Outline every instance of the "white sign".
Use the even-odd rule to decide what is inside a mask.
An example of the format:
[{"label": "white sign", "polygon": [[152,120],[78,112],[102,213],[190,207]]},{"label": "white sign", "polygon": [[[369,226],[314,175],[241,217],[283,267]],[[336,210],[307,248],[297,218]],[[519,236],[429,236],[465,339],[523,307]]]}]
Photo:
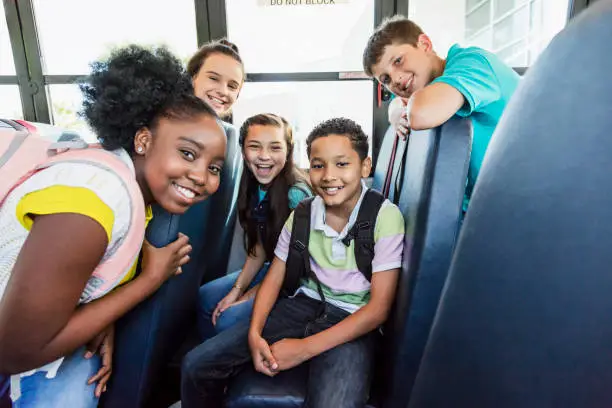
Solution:
[{"label": "white sign", "polygon": [[269,6],[318,6],[326,6],[340,4],[345,4],[349,3],[349,0],[257,0],[257,4],[264,7]]}]

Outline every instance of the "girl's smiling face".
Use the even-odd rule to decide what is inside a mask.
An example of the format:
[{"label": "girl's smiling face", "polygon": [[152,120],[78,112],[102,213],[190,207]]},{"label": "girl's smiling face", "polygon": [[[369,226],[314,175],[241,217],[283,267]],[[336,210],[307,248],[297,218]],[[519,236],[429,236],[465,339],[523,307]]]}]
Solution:
[{"label": "girl's smiling face", "polygon": [[208,55],[197,74],[193,78],[193,84],[195,95],[203,100],[221,117],[226,116],[230,111],[238,96],[243,83],[244,73],[242,64],[230,56],[217,52]]},{"label": "girl's smiling face", "polygon": [[141,186],[146,202],[156,202],[169,213],[181,214],[196,203],[204,200],[217,191],[220,183],[220,175],[224,162],[226,145],[225,134],[215,119],[210,116],[202,115],[191,120],[171,120],[162,118],[152,131],[143,127],[137,134],[135,140],[135,164],[140,171]]},{"label": "girl's smiling face", "polygon": [[248,133],[244,142],[243,153],[246,166],[250,170],[261,185],[266,186],[272,182],[285,166],[287,162],[288,148],[287,142],[282,128],[270,125],[253,125],[249,127]]}]

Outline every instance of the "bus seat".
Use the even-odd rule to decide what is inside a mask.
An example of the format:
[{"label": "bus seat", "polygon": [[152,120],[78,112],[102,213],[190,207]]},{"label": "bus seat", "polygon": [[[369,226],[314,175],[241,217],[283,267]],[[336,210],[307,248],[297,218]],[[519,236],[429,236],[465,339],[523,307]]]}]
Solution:
[{"label": "bus seat", "polygon": [[612,35],[612,2],[598,1],[571,21],[566,29],[558,34],[526,74],[509,104],[492,140],[473,195],[434,325],[416,381],[409,407],[523,407],[527,408],[612,407],[612,326],[610,318],[612,309],[612,252],[610,248],[612,232],[612,109],[610,39]]},{"label": "bus seat", "polygon": [[232,125],[222,122],[228,139],[226,158],[222,175],[222,182],[218,190],[211,198],[214,202],[214,215],[208,219],[208,227],[214,237],[206,246],[206,272],[203,280],[208,281],[221,277],[226,274],[230,256],[235,229],[237,223],[237,201],[243,167],[243,161],[241,148],[239,142],[238,130]]},{"label": "bus seat", "polygon": [[[416,374],[450,264],[460,218],[471,144],[471,123],[465,119],[453,118],[440,128],[415,132],[411,135],[404,167],[394,166],[395,171],[402,170],[404,183],[400,191],[399,206],[407,222],[405,254],[394,311],[385,326],[384,346],[380,347],[381,355],[377,360],[390,363],[378,367],[376,376],[381,384],[374,384],[374,399],[386,407],[405,407],[413,380]],[[301,406],[305,397],[307,365],[269,378],[256,372],[250,367],[240,374],[231,385],[226,403],[230,408],[259,407],[288,407]],[[374,406],[382,406],[374,401]]]},{"label": "bus seat", "polygon": [[370,187],[382,193],[382,191],[393,147],[393,143],[395,138],[395,130],[391,125],[384,135],[380,147],[374,171],[372,185]]},{"label": "bus seat", "polygon": [[472,129],[470,120],[454,117],[442,126],[431,130],[413,132],[410,137],[405,163],[404,180],[398,204],[406,220],[406,238],[403,265],[394,307],[386,326],[385,349],[389,350],[389,358],[382,359],[389,364],[384,370],[381,393],[384,407],[405,407],[419,367],[450,266],[462,215],[462,206],[471,151]]},{"label": "bus seat", "polygon": [[[198,291],[205,271],[215,272],[215,268],[227,261],[231,234],[236,217],[236,199],[242,164],[237,135],[233,127],[224,126],[228,140],[225,164],[221,176],[221,183],[217,192],[206,201],[196,204],[180,217],[178,230],[189,236],[193,249],[191,262],[183,266],[183,273],[168,280],[158,291],[119,320],[116,324],[116,333],[113,374],[107,391],[104,395],[102,402],[105,407],[118,407],[123,406],[136,407],[151,406],[154,393],[160,391],[163,375],[172,358],[194,326]],[[147,230],[147,238],[160,247],[176,239],[177,230],[171,230],[170,225],[175,225],[177,216],[172,216],[158,207]]]},{"label": "bus seat", "polygon": [[231,246],[229,259],[227,264],[226,273],[227,274],[234,272],[238,270],[241,270],[246,260],[247,255],[244,246],[244,231],[238,220],[235,223],[234,231]]}]

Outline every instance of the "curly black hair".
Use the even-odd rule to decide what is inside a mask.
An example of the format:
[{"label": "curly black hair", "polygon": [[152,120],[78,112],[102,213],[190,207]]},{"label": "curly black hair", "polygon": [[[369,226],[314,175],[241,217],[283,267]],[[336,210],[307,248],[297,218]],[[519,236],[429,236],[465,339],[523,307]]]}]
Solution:
[{"label": "curly black hair", "polygon": [[113,51],[108,59],[91,63],[92,72],[87,82],[79,86],[84,97],[82,115],[97,135],[104,148],[108,150],[124,148],[132,155],[134,147],[134,138],[137,131],[145,127],[154,130],[158,120],[163,117],[170,119],[191,119],[200,115],[206,115],[217,118],[216,113],[204,102],[194,95],[191,80],[178,59],[164,47],[148,48],[135,45],[130,45]]},{"label": "curly black hair", "polygon": [[307,138],[306,142],[307,146],[307,153],[310,158],[311,152],[311,147],[313,142],[321,137],[325,137],[331,134],[342,135],[346,135],[351,142],[353,148],[358,154],[361,160],[363,160],[368,156],[369,148],[369,143],[368,138],[359,125],[351,119],[344,118],[333,118],[325,121],[316,126],[311,132]]}]

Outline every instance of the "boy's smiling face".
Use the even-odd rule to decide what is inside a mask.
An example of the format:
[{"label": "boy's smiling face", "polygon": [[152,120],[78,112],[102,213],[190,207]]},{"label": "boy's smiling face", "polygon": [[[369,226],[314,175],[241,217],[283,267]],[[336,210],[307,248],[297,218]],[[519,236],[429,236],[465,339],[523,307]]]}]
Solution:
[{"label": "boy's smiling face", "polygon": [[371,168],[371,159],[368,157],[362,161],[347,135],[330,134],[318,138],[312,142],[310,157],[310,180],[315,191],[324,201],[326,207],[344,207],[348,210],[352,210],[359,199],[361,191],[361,178],[369,176]]},{"label": "boy's smiling face", "polygon": [[431,56],[433,55],[432,45],[430,40],[426,35],[422,34],[419,38],[417,45],[395,43],[386,46],[379,62],[372,66],[372,72],[377,80],[396,95],[404,98],[408,98],[415,92],[423,88],[431,82],[434,78],[434,69]]}]

